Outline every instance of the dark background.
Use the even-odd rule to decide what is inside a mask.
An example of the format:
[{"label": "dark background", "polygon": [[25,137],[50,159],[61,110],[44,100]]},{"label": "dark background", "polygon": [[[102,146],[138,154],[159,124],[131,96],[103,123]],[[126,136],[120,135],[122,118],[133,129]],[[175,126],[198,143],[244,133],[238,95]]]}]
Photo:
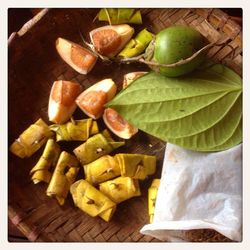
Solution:
[{"label": "dark background", "polygon": [[[41,9],[37,8],[35,9],[34,7],[33,9],[29,8],[12,8],[8,9],[8,35],[9,37],[11,33],[15,31],[17,31],[22,27],[24,23],[31,19],[34,15],[38,13]],[[240,24],[242,23],[242,9],[240,8],[221,8],[221,10],[222,10],[232,17],[234,20]]]}]

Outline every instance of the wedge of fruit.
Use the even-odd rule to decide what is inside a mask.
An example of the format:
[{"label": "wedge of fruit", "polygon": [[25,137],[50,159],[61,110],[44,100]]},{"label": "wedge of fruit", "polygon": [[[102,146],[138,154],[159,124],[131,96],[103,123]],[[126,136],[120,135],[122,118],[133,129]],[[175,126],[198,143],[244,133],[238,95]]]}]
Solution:
[{"label": "wedge of fruit", "polygon": [[131,72],[124,75],[123,82],[123,89],[125,88],[133,82],[133,81],[147,73],[149,72],[143,71],[138,71],[136,72]]},{"label": "wedge of fruit", "polygon": [[122,24],[120,25],[109,25],[98,28],[93,30],[89,33],[91,41],[96,51],[100,54],[107,57],[113,57],[117,55],[124,47],[129,41],[132,37],[134,33],[134,28],[126,24]]},{"label": "wedge of fruit", "polygon": [[[111,108],[106,108],[103,115],[103,119],[107,127],[115,134],[121,138],[125,139],[129,139],[138,132],[138,129],[131,124],[122,117],[118,112]],[[147,73],[148,72],[141,71],[137,71],[139,72],[131,72],[124,75],[123,84],[122,82],[123,88],[124,89],[125,88],[135,80],[141,76]]]},{"label": "wedge of fruit", "polygon": [[104,110],[103,119],[106,125],[113,133],[121,138],[125,139],[129,139],[135,134],[138,132],[138,129],[129,123],[113,109],[109,108],[107,108]]},{"label": "wedge of fruit", "polygon": [[59,80],[54,82],[52,87],[51,90],[49,99],[48,112],[49,120],[55,123],[59,124],[64,123],[69,120],[73,113],[77,107],[75,100],[82,90],[82,86],[79,84],[74,82],[68,81]]},{"label": "wedge of fruit", "polygon": [[115,96],[117,90],[117,86],[116,85],[113,81],[112,79],[105,79],[99,82],[98,82],[90,87],[84,91],[77,97],[76,102],[76,103],[83,112],[90,117],[94,119],[97,119],[102,116],[102,115],[104,111],[104,105],[109,101]]},{"label": "wedge of fruit", "polygon": [[75,43],[68,40],[62,38],[58,38],[56,41],[56,48],[59,54],[64,61],[80,74],[87,74],[94,66],[97,60],[97,56],[91,51]]}]

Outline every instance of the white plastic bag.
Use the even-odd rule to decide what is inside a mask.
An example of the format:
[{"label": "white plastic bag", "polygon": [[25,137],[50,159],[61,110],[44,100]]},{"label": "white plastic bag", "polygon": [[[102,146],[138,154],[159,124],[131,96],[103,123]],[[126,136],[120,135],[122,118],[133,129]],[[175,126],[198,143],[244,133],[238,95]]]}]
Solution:
[{"label": "white plastic bag", "polygon": [[150,235],[164,241],[168,240],[175,241],[177,240],[173,234],[171,237],[171,230],[211,229],[213,229],[234,241],[241,241],[242,213],[242,144],[225,151],[212,153],[204,153],[187,150],[172,144],[167,144],[165,152],[162,174],[156,202],[153,223],[144,226],[141,230],[142,234]]}]

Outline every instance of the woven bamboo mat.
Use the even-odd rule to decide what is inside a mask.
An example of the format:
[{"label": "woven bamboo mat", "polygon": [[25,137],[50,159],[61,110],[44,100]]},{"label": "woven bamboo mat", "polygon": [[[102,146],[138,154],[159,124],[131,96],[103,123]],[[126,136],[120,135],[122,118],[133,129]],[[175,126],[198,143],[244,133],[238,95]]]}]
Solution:
[{"label": "woven bamboo mat", "polygon": [[[48,123],[47,110],[49,92],[53,82],[58,79],[73,80],[82,84],[85,88],[102,79],[112,77],[116,83],[121,84],[123,74],[133,71],[142,70],[147,70],[146,65],[110,65],[99,61],[92,71],[86,76],[77,73],[61,60],[55,50],[55,41],[58,36],[80,43],[79,29],[86,36],[90,30],[105,24],[92,21],[99,10],[95,9],[45,9],[36,16],[18,32],[12,35],[9,40],[9,65],[8,78],[9,82],[8,95],[8,129],[9,145],[26,128],[40,117]],[[147,206],[147,190],[153,178],[160,177],[165,143],[139,131],[122,149],[122,152],[155,154],[157,158],[157,171],[155,175],[141,183],[142,196],[131,199],[119,205],[111,222],[107,223],[99,218],[92,218],[74,207],[70,194],[64,206],[59,206],[55,200],[45,196],[46,184],[35,185],[30,181],[29,171],[36,162],[41,154],[41,150],[30,158],[23,160],[9,154],[8,159],[8,205],[9,217],[12,221],[27,237],[30,241],[97,242],[144,242],[153,242],[158,240],[154,238],[140,234],[139,231],[143,225],[148,223]],[[142,9],[144,24],[151,32],[156,33],[168,26],[174,24],[189,25],[200,31],[209,41],[221,43],[226,42],[230,45],[212,47],[207,55],[214,60],[225,64],[241,75],[242,67],[242,40],[241,27],[238,25],[219,9]],[[213,230],[175,231],[177,236],[187,241],[230,241],[226,238]],[[83,118],[83,114],[79,111],[74,118]],[[74,145],[65,145],[66,149],[71,150]],[[140,30],[143,26],[139,26],[135,29]],[[83,173],[79,173],[79,180]]]}]

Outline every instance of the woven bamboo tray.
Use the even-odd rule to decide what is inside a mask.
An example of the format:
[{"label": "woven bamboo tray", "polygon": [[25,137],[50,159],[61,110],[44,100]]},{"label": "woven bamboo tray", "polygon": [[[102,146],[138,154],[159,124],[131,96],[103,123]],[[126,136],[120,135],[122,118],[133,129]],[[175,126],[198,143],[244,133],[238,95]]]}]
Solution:
[{"label": "woven bamboo tray", "polygon": [[[87,76],[79,74],[62,61],[55,49],[55,41],[58,36],[80,43],[79,29],[87,37],[88,32],[94,28],[106,24],[93,21],[99,9],[44,9],[24,26],[20,31],[11,35],[9,39],[8,104],[8,129],[9,145],[26,128],[40,117],[48,123],[47,110],[49,93],[53,82],[58,79],[73,80],[82,84],[85,88],[102,79],[112,77],[117,84],[121,83],[123,74],[138,70],[148,70],[145,65],[134,64],[130,65],[106,64],[100,61]],[[157,173],[141,184],[142,196],[131,199],[119,205],[117,210],[111,222],[107,223],[99,218],[92,218],[75,207],[69,194],[65,206],[59,206],[55,200],[45,196],[46,184],[35,185],[30,181],[29,171],[41,155],[41,150],[28,159],[19,159],[10,153],[8,157],[8,215],[11,220],[27,237],[30,241],[97,242],[137,242],[141,241],[148,242],[159,241],[154,238],[140,234],[139,231],[143,225],[148,223],[147,206],[147,190],[153,178],[160,177],[165,147],[165,143],[142,132],[140,132],[125,144],[126,146],[116,152],[136,152],[157,155]],[[212,42],[224,43],[226,42],[230,45],[212,47],[207,55],[214,60],[225,64],[241,75],[242,65],[242,40],[241,27],[234,22],[228,15],[218,9],[141,9],[145,26],[155,34],[162,29],[173,24],[179,24],[192,26],[199,31]],[[176,231],[176,235],[187,241],[230,241],[226,238],[213,230]],[[76,114],[76,118],[84,118],[83,114],[79,110]],[[136,31],[141,30],[142,26],[134,26]]]}]

